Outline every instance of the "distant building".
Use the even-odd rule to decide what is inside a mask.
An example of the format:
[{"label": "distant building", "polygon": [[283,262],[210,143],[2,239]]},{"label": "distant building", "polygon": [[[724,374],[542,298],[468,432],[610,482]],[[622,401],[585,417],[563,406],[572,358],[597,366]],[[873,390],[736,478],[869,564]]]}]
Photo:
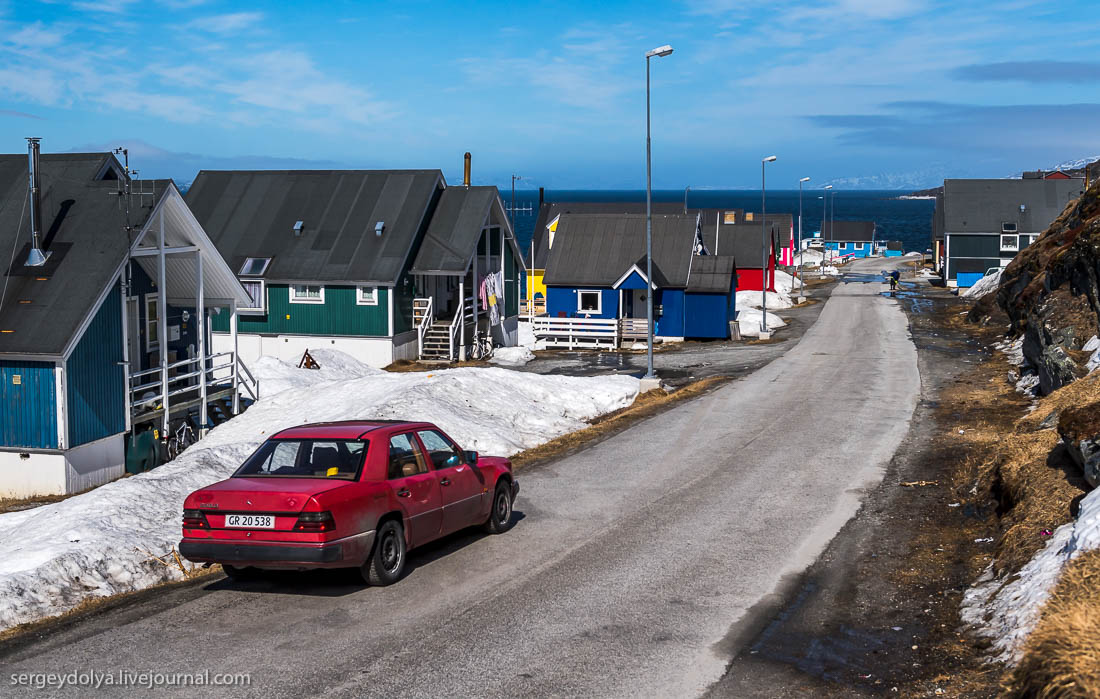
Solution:
[{"label": "distant building", "polygon": [[886,257],[901,257],[904,253],[904,247],[902,241],[888,241],[885,246],[884,255]]},{"label": "distant building", "polygon": [[862,258],[869,257],[875,254],[875,242],[876,224],[872,221],[859,221],[837,220],[835,221],[825,221],[822,231],[815,232],[814,237],[826,250],[836,257],[852,256]]},{"label": "distant building", "polygon": [[1084,193],[1084,180],[1079,178],[1063,178],[1026,177],[1019,179],[969,179],[945,180],[942,195],[938,196],[933,221],[934,252],[939,260],[941,240],[942,254],[941,274],[948,286],[969,287],[979,280],[989,268],[1006,266],[1015,255],[1037,239],[1064,210],[1067,205]]},{"label": "distant building", "polygon": [[765,287],[770,291],[776,291],[775,274],[779,257],[779,251],[783,248],[782,225],[770,225],[764,230],[759,222],[730,224],[722,223],[714,227],[702,222],[702,242],[707,251],[722,256],[731,256],[737,260],[737,291],[762,291]]}]

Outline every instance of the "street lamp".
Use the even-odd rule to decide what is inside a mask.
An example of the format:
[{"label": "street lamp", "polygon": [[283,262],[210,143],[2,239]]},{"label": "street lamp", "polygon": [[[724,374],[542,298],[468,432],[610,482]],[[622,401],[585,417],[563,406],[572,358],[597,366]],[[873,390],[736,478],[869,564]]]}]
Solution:
[{"label": "street lamp", "polygon": [[766,211],[766,195],[765,172],[766,164],[777,160],[777,156],[772,155],[762,159],[762,210],[761,214],[762,230],[762,314],[760,331],[762,340],[769,337],[766,322],[767,269],[768,269],[767,261],[769,249],[767,232]]},{"label": "street lamp", "polygon": [[688,210],[688,193],[691,189],[690,185],[685,187],[684,194],[684,214],[687,214]]},{"label": "street lamp", "polygon": [[803,269],[804,265],[804,258],[803,237],[802,222],[803,183],[809,182],[811,178],[807,176],[799,179],[799,206],[798,229],[799,270],[798,276],[799,280],[799,289],[798,304],[805,302]]},{"label": "street lamp", "polygon": [[821,273],[824,274],[824,267],[827,256],[828,249],[825,228],[827,216],[827,209],[829,194],[828,190],[832,189],[834,185],[827,185],[823,187],[824,192],[822,197],[823,201],[823,213],[821,225],[822,251]]},{"label": "street lamp", "polygon": [[647,290],[647,372],[644,378],[654,380],[653,355],[654,321],[653,314],[652,254],[652,222],[651,199],[651,141],[650,96],[650,59],[655,56],[660,57],[668,56],[674,51],[670,45],[664,45],[646,52],[646,171],[646,228]]}]

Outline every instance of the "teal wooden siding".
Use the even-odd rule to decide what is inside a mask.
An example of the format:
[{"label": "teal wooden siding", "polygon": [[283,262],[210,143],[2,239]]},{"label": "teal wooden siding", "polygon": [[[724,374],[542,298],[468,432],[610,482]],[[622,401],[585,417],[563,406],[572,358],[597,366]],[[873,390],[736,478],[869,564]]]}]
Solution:
[{"label": "teal wooden siding", "polygon": [[505,245],[505,317],[509,317],[518,315],[519,309],[519,303],[520,285],[518,265],[511,245]]},{"label": "teal wooden siding", "polygon": [[[239,315],[238,328],[239,333],[332,336],[359,336],[388,337],[388,288],[378,287],[376,306],[356,305],[356,286],[324,286],[325,304],[289,303],[289,285],[266,286],[268,314],[264,315]],[[214,316],[212,327],[215,332],[229,332],[229,313],[223,312]]]},{"label": "teal wooden siding", "polygon": [[108,295],[66,363],[67,415],[71,448],[126,431],[126,399],[124,386],[123,345],[120,292],[117,284]]},{"label": "teal wooden siding", "polygon": [[0,364],[0,438],[4,447],[37,448],[58,448],[55,364],[44,362],[2,360]]},{"label": "teal wooden siding", "polygon": [[413,300],[416,295],[416,290],[411,276],[406,269],[402,274],[397,287],[393,288],[394,298],[394,335],[413,330]]}]

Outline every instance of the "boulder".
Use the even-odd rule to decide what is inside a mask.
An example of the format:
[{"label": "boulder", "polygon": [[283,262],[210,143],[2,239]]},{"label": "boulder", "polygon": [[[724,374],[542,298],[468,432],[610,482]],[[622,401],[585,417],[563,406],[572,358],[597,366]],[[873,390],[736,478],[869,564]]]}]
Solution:
[{"label": "boulder", "polygon": [[1074,462],[1081,468],[1088,483],[1095,488],[1100,484],[1100,402],[1065,410],[1060,416],[1058,422],[1058,432]]}]

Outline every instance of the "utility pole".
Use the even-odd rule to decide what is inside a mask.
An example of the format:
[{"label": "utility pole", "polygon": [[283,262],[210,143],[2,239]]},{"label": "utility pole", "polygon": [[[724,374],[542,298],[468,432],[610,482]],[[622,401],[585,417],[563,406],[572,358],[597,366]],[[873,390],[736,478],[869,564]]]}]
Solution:
[{"label": "utility pole", "polygon": [[809,176],[799,179],[799,201],[798,234],[799,268],[798,279],[799,277],[799,294],[796,301],[801,305],[806,300],[804,288],[804,264],[803,231],[802,225],[803,215],[803,184],[811,179]]},{"label": "utility pole", "polygon": [[643,379],[652,380],[656,378],[653,365],[653,347],[654,329],[652,267],[652,221],[651,198],[651,150],[650,85],[650,59],[655,56],[660,57],[668,56],[674,51],[670,45],[665,45],[649,51],[645,53],[646,63],[646,244],[647,322],[647,372]]},{"label": "utility pole", "polygon": [[767,163],[776,161],[777,156],[773,155],[762,159],[761,163],[762,185],[762,209],[761,214],[762,236],[762,314],[760,328],[760,339],[769,339],[770,335],[767,326],[766,298],[768,282],[767,276],[768,268],[768,258],[770,250],[770,242],[767,233],[766,210],[766,190],[765,171]]}]

